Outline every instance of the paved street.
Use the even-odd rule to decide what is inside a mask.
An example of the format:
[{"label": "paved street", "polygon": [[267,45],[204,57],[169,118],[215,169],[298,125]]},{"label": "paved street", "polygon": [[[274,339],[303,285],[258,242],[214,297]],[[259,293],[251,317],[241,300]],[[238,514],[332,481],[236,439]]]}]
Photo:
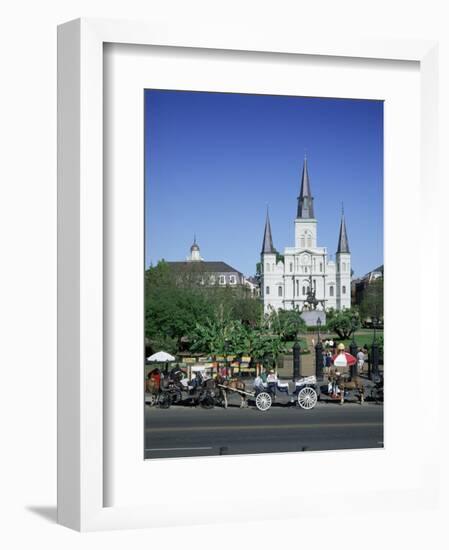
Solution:
[{"label": "paved street", "polygon": [[295,406],[284,407],[273,405],[269,411],[261,412],[254,407],[242,410],[237,406],[231,406],[226,410],[219,408],[208,410],[179,406],[173,406],[167,410],[145,406],[145,457],[150,458],[274,452],[327,450],[334,449],[383,448],[383,406],[372,403],[366,403],[362,406],[355,403],[346,403],[342,406],[336,403],[327,403],[319,402],[313,410],[307,411]]}]

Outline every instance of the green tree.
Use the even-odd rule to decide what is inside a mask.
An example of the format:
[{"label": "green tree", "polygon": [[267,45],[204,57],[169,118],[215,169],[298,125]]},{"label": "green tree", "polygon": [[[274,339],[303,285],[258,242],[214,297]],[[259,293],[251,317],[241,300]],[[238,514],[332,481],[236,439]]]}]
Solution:
[{"label": "green tree", "polygon": [[204,295],[196,287],[188,288],[178,285],[177,281],[169,267],[165,262],[161,261],[158,265],[147,270],[145,277],[145,334],[154,350],[160,348],[175,353],[179,348],[181,337],[189,334],[197,322],[204,321],[211,313],[211,306]]},{"label": "green tree", "polygon": [[186,272],[174,268],[161,260],[157,265],[149,268],[145,274],[145,335],[151,347],[156,350],[161,349],[174,353],[179,350],[182,338],[186,336],[193,350],[220,354],[224,353],[224,343],[232,348],[228,353],[248,353],[251,345],[248,329],[258,327],[262,317],[262,305],[260,301],[249,294],[246,288],[239,286],[233,287],[211,286],[207,285],[209,274],[203,272],[201,266],[194,266]]},{"label": "green tree", "polygon": [[383,277],[379,277],[367,285],[363,297],[362,301],[359,307],[360,314],[363,319],[372,318],[383,319],[384,311],[384,302],[383,298],[384,294],[383,283]]},{"label": "green tree", "polygon": [[280,337],[283,342],[295,339],[298,335],[306,332],[306,325],[300,314],[300,312],[296,310],[274,310],[268,315],[267,322],[272,331]]},{"label": "green tree", "polygon": [[191,336],[192,344],[192,350],[207,353],[213,355],[221,355],[225,354],[238,355],[249,352],[250,346],[249,329],[239,322],[231,318],[227,315],[223,306],[220,306],[212,316],[196,324]]},{"label": "green tree", "polygon": [[360,328],[360,318],[356,310],[346,309],[340,311],[329,311],[327,315],[327,324],[328,330],[334,332],[342,339],[347,339],[351,337],[353,332],[354,332]]}]

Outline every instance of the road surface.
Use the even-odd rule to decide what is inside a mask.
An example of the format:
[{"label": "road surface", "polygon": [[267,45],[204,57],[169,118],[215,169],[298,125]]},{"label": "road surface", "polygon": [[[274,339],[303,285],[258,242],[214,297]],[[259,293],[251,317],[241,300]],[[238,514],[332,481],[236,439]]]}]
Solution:
[{"label": "road surface", "polygon": [[354,403],[346,403],[342,406],[337,403],[320,403],[312,410],[307,411],[295,406],[282,407],[274,405],[267,412],[260,412],[254,407],[243,409],[233,405],[227,409],[217,408],[210,410],[180,406],[174,406],[166,410],[145,406],[145,458],[201,456],[225,454],[248,454],[272,452],[329,450],[338,449],[383,448],[383,405],[368,403],[361,405]]}]

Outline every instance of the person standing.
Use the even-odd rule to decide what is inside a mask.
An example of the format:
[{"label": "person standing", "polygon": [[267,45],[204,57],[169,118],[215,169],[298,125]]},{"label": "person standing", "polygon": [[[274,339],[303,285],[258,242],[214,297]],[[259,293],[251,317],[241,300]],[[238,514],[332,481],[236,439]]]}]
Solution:
[{"label": "person standing", "polygon": [[261,392],[265,391],[265,384],[262,378],[262,373],[255,378],[254,383],[254,387],[255,393],[256,395]]},{"label": "person standing", "polygon": [[359,348],[359,350],[357,354],[357,363],[358,373],[360,374],[364,366],[365,360],[365,354],[362,349],[363,348]]}]

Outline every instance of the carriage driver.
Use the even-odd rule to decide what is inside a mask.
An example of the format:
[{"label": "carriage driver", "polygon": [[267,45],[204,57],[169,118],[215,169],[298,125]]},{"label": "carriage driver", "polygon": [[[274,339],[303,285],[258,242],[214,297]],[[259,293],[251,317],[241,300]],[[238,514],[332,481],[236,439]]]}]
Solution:
[{"label": "carriage driver", "polygon": [[277,375],[273,369],[271,369],[267,377],[267,383],[268,391],[272,396],[274,399],[276,395],[276,388],[278,380],[278,379]]}]

